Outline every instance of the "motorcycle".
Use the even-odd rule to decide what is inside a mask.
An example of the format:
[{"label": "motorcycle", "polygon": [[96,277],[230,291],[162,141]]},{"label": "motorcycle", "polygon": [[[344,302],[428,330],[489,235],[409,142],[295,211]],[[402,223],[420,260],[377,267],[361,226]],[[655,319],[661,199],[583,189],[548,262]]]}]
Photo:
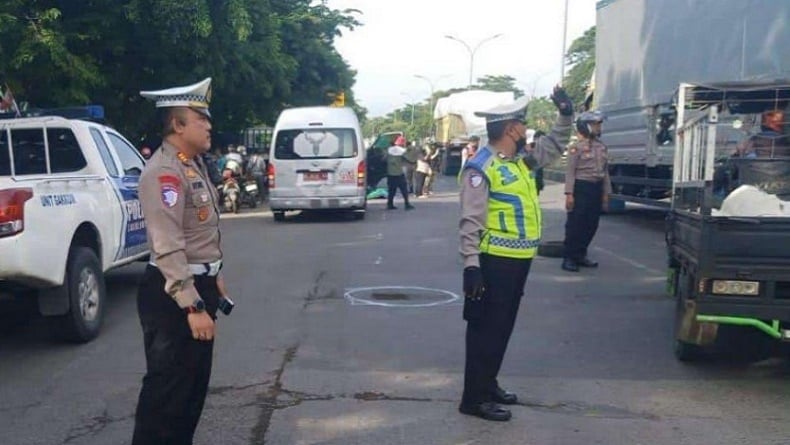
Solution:
[{"label": "motorcycle", "polygon": [[219,187],[222,197],[223,209],[228,212],[237,213],[239,209],[240,202],[241,188],[238,182],[232,174],[228,174],[230,170],[226,170],[226,172],[223,176],[223,184]]},{"label": "motorcycle", "polygon": [[248,175],[243,181],[241,185],[241,202],[247,205],[251,208],[255,208],[257,206],[260,194],[259,188],[255,179],[253,175]]}]

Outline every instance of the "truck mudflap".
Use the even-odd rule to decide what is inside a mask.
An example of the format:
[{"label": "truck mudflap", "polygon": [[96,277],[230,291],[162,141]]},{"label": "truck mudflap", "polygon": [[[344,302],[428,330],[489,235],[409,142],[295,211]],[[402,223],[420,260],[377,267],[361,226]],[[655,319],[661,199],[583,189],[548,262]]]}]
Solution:
[{"label": "truck mudflap", "polygon": [[684,309],[677,334],[677,339],[683,342],[703,346],[713,345],[717,337],[719,324],[705,321],[698,320],[697,307],[696,302],[692,300],[688,300],[683,303],[683,310]]}]

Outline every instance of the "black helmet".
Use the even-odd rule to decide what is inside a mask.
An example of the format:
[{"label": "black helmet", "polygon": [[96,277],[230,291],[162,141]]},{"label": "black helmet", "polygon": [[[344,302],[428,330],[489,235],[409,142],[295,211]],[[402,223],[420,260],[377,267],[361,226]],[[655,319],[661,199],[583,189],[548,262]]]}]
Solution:
[{"label": "black helmet", "polygon": [[596,110],[594,111],[587,111],[580,114],[576,120],[576,130],[582,135],[587,138],[597,137],[601,134],[593,134],[590,124],[595,123],[601,123],[606,119],[602,112]]}]

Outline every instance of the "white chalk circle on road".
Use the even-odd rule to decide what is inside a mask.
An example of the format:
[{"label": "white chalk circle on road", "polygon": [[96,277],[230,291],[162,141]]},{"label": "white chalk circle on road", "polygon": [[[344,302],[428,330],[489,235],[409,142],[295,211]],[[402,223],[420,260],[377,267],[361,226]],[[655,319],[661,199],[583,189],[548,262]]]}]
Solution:
[{"label": "white chalk circle on road", "polygon": [[450,304],[461,300],[460,296],[450,291],[421,287],[399,286],[381,286],[379,287],[364,287],[347,289],[344,295],[345,299],[352,305],[364,305],[386,307],[429,307]]}]

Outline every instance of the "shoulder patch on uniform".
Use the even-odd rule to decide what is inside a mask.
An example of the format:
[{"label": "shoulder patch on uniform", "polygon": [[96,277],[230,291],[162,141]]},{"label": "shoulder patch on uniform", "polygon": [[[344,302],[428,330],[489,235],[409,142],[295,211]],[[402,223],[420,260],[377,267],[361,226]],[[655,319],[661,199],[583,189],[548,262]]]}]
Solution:
[{"label": "shoulder patch on uniform", "polygon": [[476,173],[471,173],[469,176],[469,185],[473,188],[477,188],[482,184],[484,180],[483,176],[479,173],[474,172]]},{"label": "shoulder patch on uniform", "polygon": [[180,181],[178,177],[171,175],[163,175],[158,177],[160,185],[160,192],[162,201],[168,208],[172,208],[177,204],[180,192]]}]

